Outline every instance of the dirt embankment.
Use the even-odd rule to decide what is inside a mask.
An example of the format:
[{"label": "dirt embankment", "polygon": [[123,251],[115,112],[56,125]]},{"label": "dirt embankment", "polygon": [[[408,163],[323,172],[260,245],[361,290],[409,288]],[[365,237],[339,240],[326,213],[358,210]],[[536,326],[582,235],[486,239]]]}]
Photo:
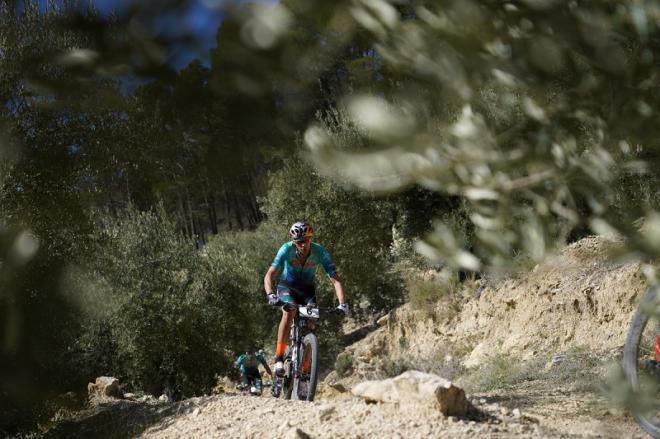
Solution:
[{"label": "dirt embankment", "polygon": [[354,372],[344,384],[349,385],[356,380],[373,377],[383,359],[394,361],[420,362],[458,360],[466,367],[476,367],[499,355],[517,356],[524,360],[579,348],[606,355],[616,352],[623,346],[630,319],[639,298],[646,290],[646,282],[638,263],[614,263],[607,260],[607,253],[614,244],[599,237],[589,237],[572,244],[560,253],[527,273],[495,281],[481,280],[466,286],[462,293],[463,301],[459,304],[441,301],[423,310],[415,309],[409,304],[395,310],[382,320],[383,326],[363,340],[347,348],[346,352],[354,359]]}]

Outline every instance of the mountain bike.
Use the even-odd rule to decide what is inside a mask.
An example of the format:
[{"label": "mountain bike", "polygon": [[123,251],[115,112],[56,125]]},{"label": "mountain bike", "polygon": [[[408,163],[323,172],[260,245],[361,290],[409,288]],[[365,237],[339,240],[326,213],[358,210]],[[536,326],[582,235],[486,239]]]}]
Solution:
[{"label": "mountain bike", "polygon": [[654,438],[660,438],[660,284],[656,284],[650,288],[640,303],[632,319],[624,347],[623,365],[626,376],[634,392],[630,408],[638,424]]},{"label": "mountain bike", "polygon": [[321,314],[332,314],[343,315],[343,312],[334,308],[321,308],[309,305],[296,305],[281,302],[274,306],[283,306],[285,310],[296,309],[290,332],[289,344],[284,360],[284,374],[273,379],[271,390],[272,395],[277,398],[281,396],[285,399],[290,399],[308,401],[313,401],[315,395],[318,376],[318,369],[319,351],[318,340],[314,331]]}]

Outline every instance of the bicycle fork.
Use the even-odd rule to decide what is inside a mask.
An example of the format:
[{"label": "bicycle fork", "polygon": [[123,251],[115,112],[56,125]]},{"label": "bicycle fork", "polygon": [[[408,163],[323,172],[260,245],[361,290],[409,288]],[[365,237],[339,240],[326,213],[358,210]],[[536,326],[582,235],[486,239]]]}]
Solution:
[{"label": "bicycle fork", "polygon": [[291,352],[292,376],[290,377],[292,380],[298,377],[299,372],[298,357],[298,352],[300,344],[299,335],[300,332],[296,321],[294,321],[292,326],[291,337],[292,345]]}]

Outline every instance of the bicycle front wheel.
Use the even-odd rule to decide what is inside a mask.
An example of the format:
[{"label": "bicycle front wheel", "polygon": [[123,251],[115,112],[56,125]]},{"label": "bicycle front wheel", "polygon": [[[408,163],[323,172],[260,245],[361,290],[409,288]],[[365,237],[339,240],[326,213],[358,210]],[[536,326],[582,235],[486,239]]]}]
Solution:
[{"label": "bicycle front wheel", "polygon": [[282,379],[283,384],[282,385],[282,397],[287,400],[290,400],[292,396],[293,378],[293,365],[291,361],[286,362],[286,371],[285,375]]},{"label": "bicycle front wheel", "polygon": [[318,341],[315,334],[309,333],[303,338],[299,352],[298,370],[295,371],[295,375],[293,389],[293,398],[298,400],[313,401],[315,396],[317,382],[318,368]]},{"label": "bicycle front wheel", "polygon": [[654,438],[660,439],[660,406],[658,397],[660,396],[660,365],[656,356],[656,351],[660,346],[660,322],[657,317],[660,310],[660,286],[651,288],[640,304],[633,317],[624,348],[623,364],[627,379],[635,393],[631,409],[639,425]]}]

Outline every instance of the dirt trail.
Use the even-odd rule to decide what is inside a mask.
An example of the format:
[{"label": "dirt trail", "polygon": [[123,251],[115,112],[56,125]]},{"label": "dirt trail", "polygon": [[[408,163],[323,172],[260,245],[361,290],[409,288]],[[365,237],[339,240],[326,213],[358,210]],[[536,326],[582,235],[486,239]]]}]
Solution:
[{"label": "dirt trail", "polygon": [[[149,438],[211,437],[242,438],[426,438],[434,437],[465,438],[485,437],[494,438],[579,438],[587,437],[616,438],[645,438],[628,417],[607,415],[601,416],[578,414],[576,408],[588,400],[577,395],[566,395],[559,392],[553,405],[547,403],[551,400],[546,396],[540,400],[547,416],[540,414],[539,407],[529,413],[505,407],[506,395],[483,395],[473,400],[475,406],[466,418],[444,417],[439,412],[421,407],[382,403],[370,404],[353,397],[305,402],[277,400],[269,397],[258,398],[245,395],[221,395],[191,399],[181,404],[176,413],[164,418],[144,432],[142,437]],[[533,396],[533,391],[528,390],[529,396]]]},{"label": "dirt trail", "polygon": [[409,407],[392,404],[368,404],[356,398],[348,398],[331,401],[316,401],[312,403],[277,400],[270,398],[258,398],[241,395],[225,395],[198,399],[185,409],[186,413],[159,422],[144,433],[145,438],[203,437],[260,438],[302,438],[306,437],[333,438],[417,438],[440,437],[464,438],[483,437],[554,437],[553,432],[545,432],[535,424],[524,419],[504,423],[494,418],[490,419],[485,416],[479,420],[447,418],[437,411],[425,410],[419,407]]}]

